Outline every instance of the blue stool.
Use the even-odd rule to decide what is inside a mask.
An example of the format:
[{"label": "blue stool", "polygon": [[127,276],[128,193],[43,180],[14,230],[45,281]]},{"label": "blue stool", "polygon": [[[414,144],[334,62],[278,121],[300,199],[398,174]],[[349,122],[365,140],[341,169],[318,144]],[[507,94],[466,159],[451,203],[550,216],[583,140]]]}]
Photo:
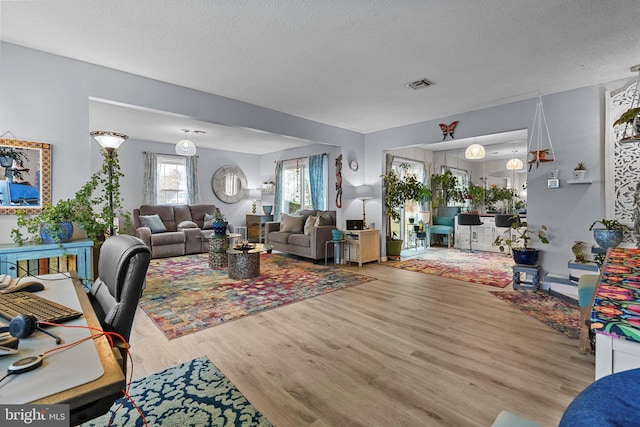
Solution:
[{"label": "blue stool", "polygon": [[[535,291],[538,289],[539,279],[539,272],[540,268],[539,265],[527,265],[517,264],[512,266],[513,276],[513,288],[517,290],[521,289]],[[524,274],[524,278],[523,279],[522,274]]]}]

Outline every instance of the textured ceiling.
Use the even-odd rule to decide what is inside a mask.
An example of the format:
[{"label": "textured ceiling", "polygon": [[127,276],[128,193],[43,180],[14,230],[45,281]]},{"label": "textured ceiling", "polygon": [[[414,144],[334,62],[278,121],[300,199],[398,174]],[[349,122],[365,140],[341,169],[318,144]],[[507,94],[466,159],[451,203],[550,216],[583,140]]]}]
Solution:
[{"label": "textured ceiling", "polygon": [[[60,1],[4,1],[0,2],[1,36],[4,41],[57,54],[247,102],[335,126],[366,133],[519,100],[580,87],[633,77],[628,68],[640,62],[640,24],[640,0],[352,0],[348,1],[326,0],[302,1],[280,0],[247,1],[237,0],[64,0]],[[435,85],[415,92],[404,84],[426,77]]]}]

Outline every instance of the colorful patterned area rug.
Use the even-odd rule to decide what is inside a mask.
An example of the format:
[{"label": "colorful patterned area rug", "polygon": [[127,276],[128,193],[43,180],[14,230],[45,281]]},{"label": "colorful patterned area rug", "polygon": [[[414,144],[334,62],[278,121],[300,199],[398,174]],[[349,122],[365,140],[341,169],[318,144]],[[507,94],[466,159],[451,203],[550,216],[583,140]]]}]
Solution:
[{"label": "colorful patterned area rug", "polygon": [[512,257],[503,254],[488,252],[475,252],[470,254],[456,249],[431,249],[420,257],[406,260],[390,261],[383,264],[392,267],[469,282],[503,288],[512,282],[512,272],[511,268],[514,264]]},{"label": "colorful patterned area rug", "polygon": [[[272,425],[206,357],[201,357],[132,382],[129,393],[133,400],[140,408],[146,419],[149,426],[200,426],[271,427]],[[122,426],[144,426],[143,419],[128,398],[116,401],[108,413],[82,425],[87,427]],[[113,415],[113,421],[108,422]]]},{"label": "colorful patterned area rug", "polygon": [[574,339],[579,339],[580,333],[580,312],[578,307],[563,300],[542,292],[519,292],[493,291],[492,294],[530,316],[539,320],[569,338]]},{"label": "colorful patterned area rug", "polygon": [[202,254],[152,260],[146,277],[146,286],[140,301],[141,306],[169,340],[249,315],[374,280],[374,278],[330,266],[319,265],[278,254],[262,253],[261,258],[261,275],[253,279],[237,280],[230,279],[226,270],[214,270],[208,267],[208,254]]}]

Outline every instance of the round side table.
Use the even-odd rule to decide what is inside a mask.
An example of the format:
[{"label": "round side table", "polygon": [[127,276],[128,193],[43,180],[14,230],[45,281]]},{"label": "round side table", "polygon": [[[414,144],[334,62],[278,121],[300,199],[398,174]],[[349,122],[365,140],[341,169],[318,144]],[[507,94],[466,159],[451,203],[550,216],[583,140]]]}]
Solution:
[{"label": "round side table", "polygon": [[256,277],[260,275],[260,250],[256,249],[247,251],[231,250],[227,251],[228,257],[228,273],[230,278],[238,280],[241,279],[248,279]]}]

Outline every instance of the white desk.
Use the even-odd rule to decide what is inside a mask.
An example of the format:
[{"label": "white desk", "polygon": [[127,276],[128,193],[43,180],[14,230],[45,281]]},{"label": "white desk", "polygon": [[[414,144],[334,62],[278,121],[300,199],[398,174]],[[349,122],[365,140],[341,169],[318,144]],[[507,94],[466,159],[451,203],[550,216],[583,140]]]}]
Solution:
[{"label": "white desk", "polygon": [[[7,377],[0,385],[0,404],[21,404],[26,403],[49,404],[58,403],[69,404],[73,420],[75,409],[105,397],[117,394],[125,385],[124,376],[105,337],[89,340],[70,348],[49,353],[45,358],[42,366],[30,372]],[[59,274],[40,276],[38,280],[44,284],[46,289],[36,294],[43,297],[83,312],[83,317],[65,323],[65,325],[88,325],[99,329],[100,325],[80,282],[77,278],[77,274],[72,273],[74,280]],[[0,374],[6,372],[7,366],[16,360],[33,355],[37,355],[56,346],[55,339],[36,330],[31,336],[20,340],[19,354],[0,357]],[[68,328],[59,326],[46,328],[63,339],[62,345],[73,342],[89,335],[89,330],[82,328]],[[10,323],[0,318],[3,325]]]}]

